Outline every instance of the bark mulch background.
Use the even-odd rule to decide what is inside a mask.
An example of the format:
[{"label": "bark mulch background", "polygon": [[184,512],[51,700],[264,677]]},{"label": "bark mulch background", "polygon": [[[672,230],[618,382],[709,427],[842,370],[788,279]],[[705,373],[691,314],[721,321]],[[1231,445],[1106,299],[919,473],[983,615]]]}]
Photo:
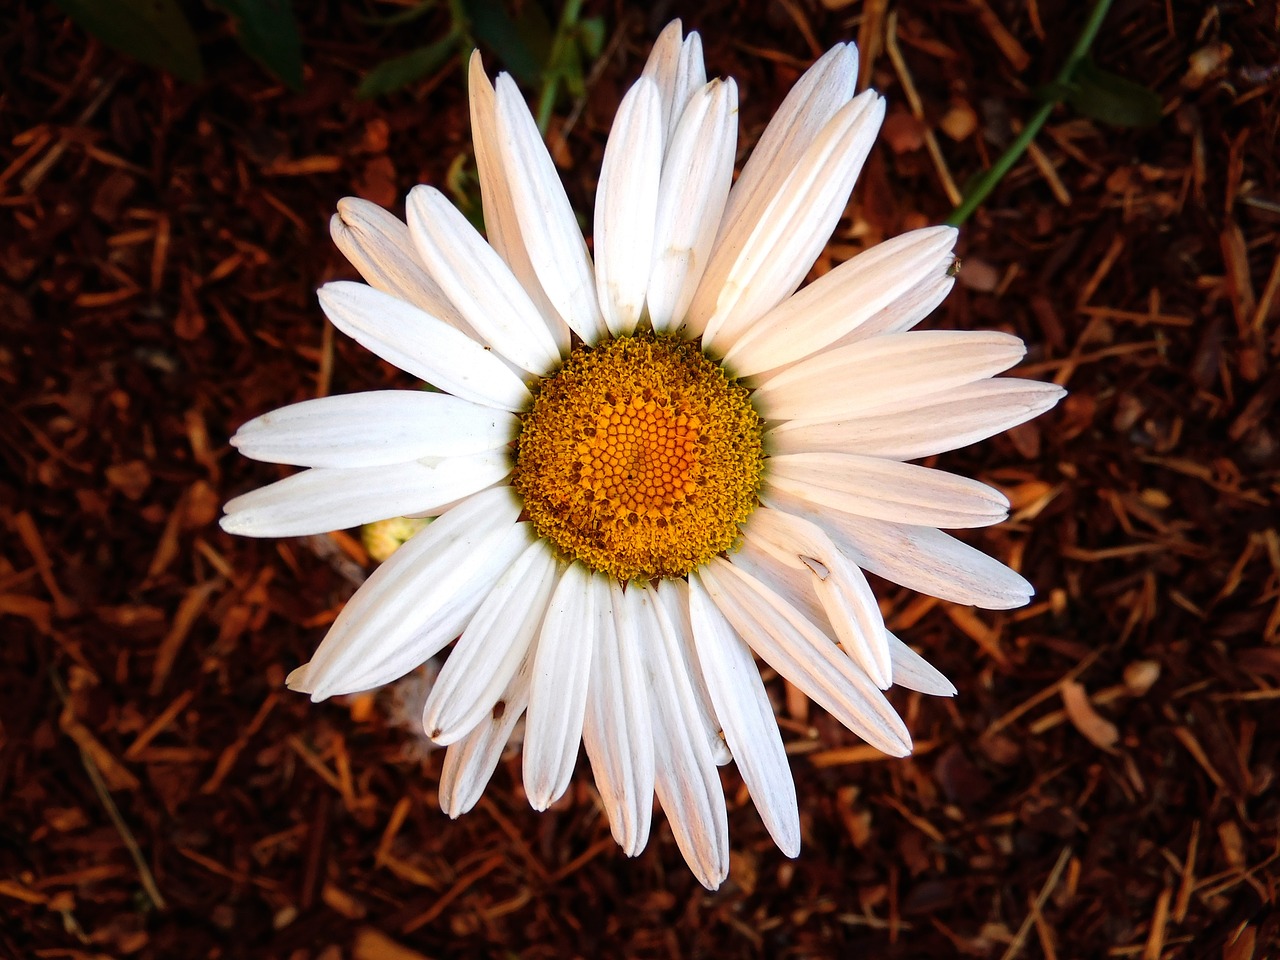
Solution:
[{"label": "bark mulch background", "polygon": [[[962,281],[929,326],[1012,330],[1030,344],[1022,373],[1066,384],[1071,397],[1037,422],[939,461],[1002,487],[1016,504],[1013,520],[971,540],[1024,572],[1041,591],[1028,608],[1004,614],[957,607],[877,583],[893,627],[954,679],[960,695],[946,702],[894,691],[919,745],[911,760],[886,760],[772,682],[803,805],[804,852],[790,862],[770,844],[732,766],[723,772],[731,808],[732,872],[720,892],[704,892],[685,869],[663,820],[643,856],[628,862],[612,842],[584,763],[568,796],[545,815],[527,809],[513,747],[476,812],[451,823],[435,803],[441,758],[414,729],[421,682],[316,706],[282,687],[371,565],[351,535],[269,542],[230,538],[214,523],[222,500],[280,475],[236,456],[226,438],[244,419],[295,400],[409,382],[325,325],[313,290],[350,272],[326,234],[336,199],[351,192],[393,207],[415,182],[441,183],[469,145],[463,73],[455,63],[399,94],[359,103],[352,90],[371,65],[446,29],[444,9],[396,30],[363,19],[391,7],[353,3],[299,4],[309,72],[304,93],[286,92],[241,53],[214,15],[200,22],[209,78],[191,87],[114,54],[44,4],[21,3],[0,16],[0,453],[0,620],[0,955],[6,958],[255,958],[393,960],[424,957],[1268,957],[1280,952],[1277,699],[1280,695],[1280,536],[1277,529],[1280,175],[1276,166],[1280,59],[1274,3],[1117,2],[1094,50],[1098,62],[1160,92],[1164,119],[1146,131],[1107,129],[1063,108],[961,235]],[[669,15],[702,30],[710,72],[739,78],[745,149],[802,68],[837,39],[860,39],[866,76],[891,102],[886,129],[820,271],[883,237],[946,217],[949,186],[987,167],[1035,108],[1034,91],[1057,71],[1084,19],[1083,5],[1063,0],[713,3],[586,6],[607,24],[607,45],[583,103],[561,102],[552,141],[573,200],[589,211],[601,147],[619,97]]]}]

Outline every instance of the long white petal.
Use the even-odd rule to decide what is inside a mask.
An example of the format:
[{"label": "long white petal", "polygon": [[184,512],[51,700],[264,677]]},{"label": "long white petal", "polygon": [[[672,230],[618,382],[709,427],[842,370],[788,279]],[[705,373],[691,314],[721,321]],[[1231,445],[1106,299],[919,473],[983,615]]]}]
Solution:
[{"label": "long white petal", "polygon": [[916,331],[882,336],[822,352],[765,379],[752,396],[761,416],[771,420],[796,419],[834,420],[861,415],[883,406],[937,393],[993,376],[1014,365],[1025,355],[1025,345],[1017,337],[993,331]]},{"label": "long white petal", "polygon": [[711,601],[696,574],[689,577],[690,610],[698,663],[710,691],[718,720],[744,780],[767,829],[785,856],[797,857],[801,845],[799,816],[795,788],[774,711],[750,651]]},{"label": "long white petal", "polygon": [[371,286],[407,302],[468,334],[471,330],[417,257],[406,224],[384,209],[367,200],[349,197],[339,200],[337,213],[331,218],[330,231],[335,244]]},{"label": "long white petal", "polygon": [[534,270],[548,298],[567,325],[587,343],[593,344],[607,333],[596,297],[593,269],[582,235],[562,184],[526,103],[511,77],[502,73],[496,80],[497,138],[520,232]]},{"label": "long white petal", "polygon": [[883,694],[838,646],[767,585],[723,558],[716,558],[698,573],[713,601],[735,629],[760,657],[853,732],[881,751],[894,756],[905,756],[912,750],[909,732]]},{"label": "long white petal", "polygon": [[819,451],[854,453],[897,460],[912,460],[956,449],[980,441],[1031,419],[1052,408],[1067,392],[1055,384],[1011,378],[1000,378],[981,381],[876,410],[866,415],[831,421],[795,420],[784,422],[766,434],[766,446],[773,455]]},{"label": "long white petal", "polygon": [[541,626],[556,581],[557,563],[545,540],[538,538],[526,548],[523,554],[502,574],[463,632],[439,674],[423,709],[423,728],[427,735],[443,746],[461,739],[489,713],[531,648]]},{"label": "long white petal", "polygon": [[360,283],[341,281],[325,284],[317,294],[322,308],[334,326],[385,360],[447,393],[488,406],[513,411],[524,409],[533,399],[527,388],[500,359],[451,326],[398,299]]},{"label": "long white petal", "polygon": [[519,555],[531,536],[529,525],[516,524],[520,500],[510,488],[501,487],[472,496],[410,539],[376,570],[343,608],[301,678],[290,685],[321,701],[330,696],[368,689],[398,678],[434,655],[460,633],[500,574]]},{"label": "long white petal", "polygon": [[858,51],[852,43],[836,45],[810,67],[795,84],[771,119],[758,141],[733,188],[725,214],[722,235],[752,228],[783,180],[794,169],[800,158],[831,119],[853,97],[858,71]]},{"label": "long white petal", "polygon": [[893,659],[893,671],[895,684],[911,690],[935,696],[955,696],[957,692],[953,684],[942,674],[906,644],[894,635],[888,634],[891,654]]},{"label": "long white petal", "polygon": [[543,376],[560,362],[560,352],[546,323],[531,298],[502,259],[443,194],[426,184],[412,188],[405,203],[411,237],[423,262],[484,345],[492,348],[522,369]]},{"label": "long white petal", "polygon": [[615,581],[608,582],[612,610],[603,612],[593,654],[583,732],[583,741],[614,838],[628,856],[637,856],[647,844],[651,824],[655,775],[655,749],[649,694],[641,662],[642,645],[637,617],[639,603],[638,590],[625,590]]},{"label": "long white petal", "polygon": [[728,874],[729,860],[727,811],[718,771],[706,741],[699,734],[702,724],[693,688],[685,666],[677,629],[647,587],[639,586],[644,621],[641,634],[647,650],[643,658],[653,709],[653,722],[656,751],[656,791],[681,852],[697,879],[708,889],[716,890]]},{"label": "long white petal", "polygon": [[698,667],[696,654],[693,648],[693,629],[690,614],[689,587],[684,579],[663,580],[653,592],[674,630],[685,673],[690,679],[701,728],[714,760],[719,767],[732,762],[732,754],[724,740],[706,681]]},{"label": "long white petal", "polygon": [[648,308],[654,331],[665,332],[681,322],[704,272],[731,184],[736,149],[737,87],[732,79],[712,82],[694,93],[676,128],[663,165],[654,238],[653,269],[648,282]]},{"label": "long white petal", "polygon": [[534,660],[523,759],[523,776],[526,793],[534,809],[544,810],[565,792],[572,774],[581,740],[597,622],[596,604],[608,604],[607,581],[576,561],[561,576],[545,616]]},{"label": "long white petal", "polygon": [[746,537],[757,542],[781,564],[810,573],[810,586],[819,600],[840,644],[879,688],[886,689],[892,684],[892,667],[886,629],[876,599],[862,571],[843,554],[819,525],[766,505],[755,510],[744,532]]},{"label": "long white petal", "polygon": [[439,786],[439,803],[446,814],[455,819],[472,809],[481,796],[495,769],[517,723],[527,707],[532,669],[533,651],[531,647],[490,713],[462,739],[450,745],[446,751]]},{"label": "long white petal", "polygon": [[928,467],[854,454],[812,452],[770,457],[765,490],[783,490],[815,506],[886,521],[936,527],[963,528],[991,525],[1007,518],[1009,503],[1002,493],[980,482]]},{"label": "long white petal", "polygon": [[570,331],[543,290],[520,232],[503,157],[498,145],[495,92],[484,70],[479,50],[473,51],[469,64],[468,82],[473,145],[480,184],[486,239],[509,266],[544,318],[562,356],[569,353]]},{"label": "long white petal", "polygon": [[884,578],[918,592],[953,602],[997,610],[1025,606],[1035,589],[1020,575],[995,559],[935,528],[888,522],[827,510],[815,511],[811,505],[789,494],[769,494],[769,501],[791,513],[805,517],[823,527],[841,550],[860,566]]},{"label": "long white petal", "polygon": [[261,461],[315,467],[352,467],[383,466],[431,457],[449,457],[476,454],[504,446],[515,438],[518,422],[512,414],[443,394],[420,391],[387,390],[325,397],[296,403],[267,413],[243,424],[230,441],[244,456]]},{"label": "long white petal", "polygon": [[653,254],[664,136],[658,90],[655,84],[643,77],[624,95],[606,144],[597,191],[594,220],[595,270],[599,308],[610,331],[615,337],[633,334],[643,310]]},{"label": "long white petal", "polygon": [[470,456],[448,457],[431,463],[418,461],[382,466],[344,469],[316,467],[228,500],[220,526],[229,533],[257,537],[302,536],[339,530],[393,517],[425,514],[501,481],[511,471],[510,451],[497,450]]},{"label": "long white petal", "polygon": [[952,227],[943,226],[911,231],[868,249],[833,269],[771,310],[742,334],[726,351],[724,361],[738,376],[754,375],[796,361],[827,347],[930,279],[945,278],[958,232]]},{"label": "long white petal", "polygon": [[650,80],[659,88],[662,125],[665,143],[669,145],[682,114],[694,92],[707,84],[700,36],[695,32],[682,39],[682,22],[677,19],[669,23],[656,40],[641,76]]},{"label": "long white petal", "polygon": [[690,307],[688,319],[691,330],[702,333],[704,347],[723,353],[755,322],[798,288],[842,216],[854,183],[870,151],[884,117],[884,101],[869,90],[842,108],[801,158],[749,234],[729,234],[717,250]]}]

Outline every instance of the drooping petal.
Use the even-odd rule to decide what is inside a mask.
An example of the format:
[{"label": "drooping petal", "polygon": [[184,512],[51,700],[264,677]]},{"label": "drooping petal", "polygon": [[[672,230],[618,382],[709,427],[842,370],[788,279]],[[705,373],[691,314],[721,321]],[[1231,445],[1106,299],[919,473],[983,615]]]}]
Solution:
[{"label": "drooping petal", "polygon": [[439,786],[439,802],[445,813],[454,819],[471,810],[478,801],[491,777],[518,721],[525,711],[528,703],[534,648],[531,646],[492,710],[462,739],[450,745],[446,751]]},{"label": "drooping petal", "polygon": [[615,840],[629,857],[638,855],[647,844],[651,824],[655,776],[655,747],[649,694],[641,661],[642,644],[638,624],[639,590],[624,591],[621,584],[611,580],[608,585],[612,609],[601,616],[592,660],[583,731],[583,741]]},{"label": "drooping petal", "polygon": [[890,632],[888,636],[893,663],[894,683],[904,688],[929,695],[950,697],[956,695],[957,691],[953,684],[942,674],[911,648]]},{"label": "drooping petal", "polygon": [[575,764],[582,735],[593,649],[597,646],[597,605],[609,606],[607,580],[576,561],[563,573],[551,599],[539,637],[533,667],[523,759],[523,777],[526,794],[535,810],[544,810],[566,791]]},{"label": "drooping petal", "polygon": [[727,814],[721,781],[709,748],[699,733],[702,725],[691,681],[686,671],[677,630],[647,586],[637,586],[643,618],[640,635],[646,647],[642,661],[646,671],[653,712],[654,738],[659,747],[656,751],[656,791],[681,852],[697,880],[709,889],[717,889],[729,872],[729,859]]},{"label": "drooping petal", "polygon": [[956,228],[943,226],[912,231],[872,247],[836,267],[768,312],[734,341],[725,354],[724,361],[738,376],[747,376],[775,369],[828,347],[930,279],[943,278],[954,259],[951,252],[957,236]]},{"label": "drooping petal", "polygon": [[863,572],[839,550],[821,527],[807,520],[766,505],[757,508],[744,531],[746,537],[757,542],[781,564],[810,573],[809,585],[819,600],[838,641],[881,690],[892,685],[892,669],[887,634],[879,607]]},{"label": "drooping petal", "polygon": [[795,788],[774,711],[749,649],[712,602],[695,573],[688,578],[692,630],[700,671],[705,679],[725,738],[766,828],[785,856],[797,857],[800,847],[800,825]]},{"label": "drooping petal", "polygon": [[419,256],[483,345],[488,345],[520,368],[541,376],[547,373],[560,361],[560,352],[550,330],[535,304],[502,259],[446,197],[429,185],[418,185],[410,191],[406,204],[410,234]]},{"label": "drooping petal", "polygon": [[654,237],[653,270],[648,282],[648,306],[652,327],[660,333],[669,330],[683,318],[704,272],[732,181],[736,147],[737,85],[731,80],[713,81],[695,93],[676,128],[663,165]]},{"label": "drooping petal", "polygon": [[827,124],[853,96],[858,72],[858,51],[852,43],[838,44],[816,61],[800,78],[786,96],[759,139],[735,184],[725,211],[721,235],[751,230],[783,182]]},{"label": "drooping petal", "polygon": [[386,361],[448,393],[487,406],[512,411],[523,410],[533,399],[524,384],[502,361],[473,340],[452,327],[405,302],[360,283],[341,281],[324,285],[317,294],[322,308],[334,326]]},{"label": "drooping petal", "polygon": [[632,335],[643,311],[653,255],[664,137],[657,85],[643,77],[624,96],[606,144],[597,191],[594,223],[595,271],[599,307],[612,336]]},{"label": "drooping petal", "polygon": [[470,335],[471,330],[415,254],[406,224],[384,209],[369,201],[348,196],[338,202],[337,212],[330,220],[331,236],[339,249],[371,286],[407,302]]},{"label": "drooping petal", "polygon": [[909,732],[883,694],[836,644],[767,584],[722,558],[717,558],[698,572],[717,608],[760,657],[853,732],[881,751],[893,756],[905,756],[912,750]]},{"label": "drooping petal", "polygon": [[661,581],[653,593],[675,631],[677,648],[681,655],[685,673],[689,678],[693,690],[701,728],[714,760],[719,767],[732,762],[732,754],[724,740],[706,681],[698,667],[696,654],[693,648],[693,630],[690,614],[689,590],[687,582],[680,578]]},{"label": "drooping petal", "polygon": [[557,563],[547,542],[538,537],[501,575],[463,632],[439,674],[423,709],[423,729],[437,744],[448,745],[462,738],[489,714],[531,648],[540,629],[556,581]]},{"label": "drooping petal", "polygon": [[266,413],[242,425],[230,441],[245,456],[259,461],[314,467],[362,467],[383,466],[432,457],[454,457],[480,453],[507,445],[515,437],[518,421],[511,414],[444,394],[415,391],[388,390],[324,397],[294,404]]},{"label": "drooping petal", "polygon": [[723,236],[688,311],[689,329],[702,333],[704,347],[723,354],[753,323],[795,291],[822,250],[843,213],[855,181],[872,146],[884,116],[884,101],[868,90],[840,110],[806,152],[748,234],[731,233]]},{"label": "drooping petal", "polygon": [[989,525],[1006,519],[1010,503],[1000,492],[980,482],[932,468],[885,459],[854,454],[812,452],[770,457],[765,490],[783,490],[817,508],[827,508],[849,514],[900,523],[949,528],[964,528]]},{"label": "drooping petal", "polygon": [[820,353],[765,379],[752,396],[760,415],[768,420],[801,419],[833,420],[863,415],[879,407],[937,393],[994,376],[1018,362],[1025,354],[1025,346],[1019,338],[998,332],[943,331],[917,331],[882,336]]},{"label": "drooping petal", "polygon": [[888,522],[826,510],[814,511],[811,505],[789,494],[771,493],[768,500],[781,508],[810,520],[823,527],[842,551],[861,567],[909,589],[952,602],[996,610],[1025,606],[1035,589],[1020,575],[995,559],[935,528]]},{"label": "drooping petal", "polygon": [[868,414],[834,421],[800,420],[786,421],[765,434],[769,451],[774,455],[821,451],[854,453],[897,460],[913,460],[956,449],[995,435],[1040,415],[1053,407],[1067,392],[1055,384],[1011,378],[998,378],[978,382],[923,397],[913,397],[901,403],[883,406]]},{"label": "drooping petal", "polygon": [[530,525],[515,523],[520,509],[519,499],[509,487],[501,487],[472,496],[411,538],[370,576],[339,614],[305,671],[291,681],[291,687],[311,694],[312,700],[368,689],[396,679],[431,657],[459,634],[503,571],[513,562],[531,538]]},{"label": "drooping petal", "polygon": [[519,229],[535,273],[550,302],[570,328],[591,345],[608,333],[597,302],[592,264],[568,198],[529,109],[513,80],[507,74],[500,74],[496,84],[497,139]]},{"label": "drooping petal", "polygon": [[339,530],[398,516],[423,515],[500,482],[511,470],[510,452],[504,449],[472,455],[371,467],[310,469],[228,500],[220,526],[229,533],[257,537],[303,536]]},{"label": "drooping petal", "polygon": [[484,70],[479,50],[473,51],[469,64],[468,82],[473,144],[481,193],[486,239],[507,264],[537,307],[551,331],[561,355],[567,355],[570,344],[570,331],[542,288],[520,231],[504,161],[498,142],[495,92]]}]

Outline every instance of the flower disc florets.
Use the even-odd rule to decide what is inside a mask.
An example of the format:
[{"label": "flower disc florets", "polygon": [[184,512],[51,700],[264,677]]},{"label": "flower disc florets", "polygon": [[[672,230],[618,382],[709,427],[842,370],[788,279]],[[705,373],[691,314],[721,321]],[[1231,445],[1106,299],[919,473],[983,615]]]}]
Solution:
[{"label": "flower disc florets", "polygon": [[571,557],[621,580],[683,576],[731,547],[755,505],[762,467],[761,424],[745,389],[702,355],[695,342],[645,334],[575,349],[559,371],[542,384],[519,434],[513,484],[524,497],[525,510],[539,532]]}]

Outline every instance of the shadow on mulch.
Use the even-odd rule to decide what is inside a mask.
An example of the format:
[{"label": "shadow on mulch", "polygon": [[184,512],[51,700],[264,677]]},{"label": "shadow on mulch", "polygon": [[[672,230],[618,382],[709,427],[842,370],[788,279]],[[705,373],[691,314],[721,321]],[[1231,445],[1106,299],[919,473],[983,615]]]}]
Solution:
[{"label": "shadow on mulch", "polygon": [[[300,95],[274,85],[223,36],[206,36],[210,79],[189,87],[115,56],[41,4],[18,4],[0,36],[0,201],[6,222],[0,271],[0,429],[7,471],[0,477],[3,739],[0,751],[0,954],[16,958],[311,958],[752,956],[1262,958],[1277,948],[1276,698],[1280,695],[1280,539],[1276,530],[1280,184],[1277,175],[1278,24],[1247,4],[1117,3],[1094,51],[1100,63],[1159,91],[1165,119],[1147,132],[1110,131],[1062,110],[961,236],[962,280],[930,325],[1011,330],[1031,346],[1021,373],[1066,384],[1072,396],[1040,421],[940,460],[1009,492],[1014,519],[973,539],[1040,587],[1027,609],[980,613],[878,584],[893,629],[933,660],[960,688],[952,702],[894,693],[919,744],[913,759],[885,760],[775,686],[802,803],[804,852],[789,862],[770,843],[733,768],[725,769],[734,855],[729,881],[715,894],[695,884],[661,820],[644,855],[628,862],[613,843],[585,769],[550,813],[531,813],[520,792],[518,751],[509,751],[478,811],[451,823],[435,803],[441,758],[415,732],[411,690],[316,705],[283,691],[284,673],[305,660],[369,563],[351,537],[259,542],[228,537],[214,523],[221,502],[278,474],[233,455],[226,437],[249,416],[314,395],[407,384],[405,378],[325,325],[313,289],[350,271],[332,247],[326,225],[337,198],[353,192],[394,208],[415,182],[441,183],[469,143],[463,74],[454,64],[406,92],[363,104],[351,92],[370,65],[442,28],[442,11],[415,22],[411,36],[369,26],[358,4],[316,5],[304,27],[310,76]],[[749,145],[800,70],[837,39],[860,38],[868,77],[891,101],[887,128],[819,271],[900,230],[942,220],[950,208],[944,177],[962,183],[1001,150],[1068,49],[1083,13],[1069,2],[903,3],[890,23],[883,3],[774,4],[759,18],[724,0],[684,11],[703,36],[710,71],[740,79],[743,139]],[[587,210],[611,113],[674,2],[660,15],[591,3],[610,29],[609,50],[571,129],[553,131],[572,200]]]}]

